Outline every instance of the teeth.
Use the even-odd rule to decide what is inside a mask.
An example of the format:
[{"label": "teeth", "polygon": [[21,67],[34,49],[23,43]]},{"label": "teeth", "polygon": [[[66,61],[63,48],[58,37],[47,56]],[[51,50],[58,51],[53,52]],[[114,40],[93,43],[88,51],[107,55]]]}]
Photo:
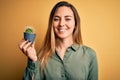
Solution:
[{"label": "teeth", "polygon": [[65,29],[62,29],[58,31],[63,31],[61,32],[65,31]]},{"label": "teeth", "polygon": [[67,29],[57,29],[61,32],[62,32],[66,30]]}]

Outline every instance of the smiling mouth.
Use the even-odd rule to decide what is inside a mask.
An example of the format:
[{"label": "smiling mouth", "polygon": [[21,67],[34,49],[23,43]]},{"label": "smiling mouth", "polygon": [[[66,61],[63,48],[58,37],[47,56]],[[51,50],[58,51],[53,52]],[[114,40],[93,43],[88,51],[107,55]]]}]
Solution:
[{"label": "smiling mouth", "polygon": [[65,32],[66,30],[66,28],[58,28],[58,31],[61,32]]}]

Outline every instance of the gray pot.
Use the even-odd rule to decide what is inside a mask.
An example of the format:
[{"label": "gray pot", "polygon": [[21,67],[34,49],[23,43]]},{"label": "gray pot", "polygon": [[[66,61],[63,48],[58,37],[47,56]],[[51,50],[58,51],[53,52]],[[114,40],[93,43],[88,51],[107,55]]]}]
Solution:
[{"label": "gray pot", "polygon": [[24,32],[24,39],[29,41],[32,42],[32,45],[35,39],[36,35],[37,34],[32,34]]}]

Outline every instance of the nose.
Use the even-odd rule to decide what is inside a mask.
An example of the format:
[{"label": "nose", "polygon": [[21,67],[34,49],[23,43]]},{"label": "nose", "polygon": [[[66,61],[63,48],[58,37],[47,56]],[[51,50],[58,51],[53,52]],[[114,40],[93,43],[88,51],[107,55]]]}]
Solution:
[{"label": "nose", "polygon": [[62,17],[60,21],[60,27],[66,26],[65,25],[65,21]]}]

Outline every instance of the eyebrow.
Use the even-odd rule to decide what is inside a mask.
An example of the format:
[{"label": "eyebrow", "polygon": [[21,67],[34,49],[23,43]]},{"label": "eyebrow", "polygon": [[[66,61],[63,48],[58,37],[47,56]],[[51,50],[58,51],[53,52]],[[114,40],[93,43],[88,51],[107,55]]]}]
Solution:
[{"label": "eyebrow", "polygon": [[[67,15],[64,17],[73,17],[71,15]],[[57,15],[55,16],[53,17],[61,17]]]},{"label": "eyebrow", "polygon": [[71,15],[67,15],[64,17],[73,17]]}]

